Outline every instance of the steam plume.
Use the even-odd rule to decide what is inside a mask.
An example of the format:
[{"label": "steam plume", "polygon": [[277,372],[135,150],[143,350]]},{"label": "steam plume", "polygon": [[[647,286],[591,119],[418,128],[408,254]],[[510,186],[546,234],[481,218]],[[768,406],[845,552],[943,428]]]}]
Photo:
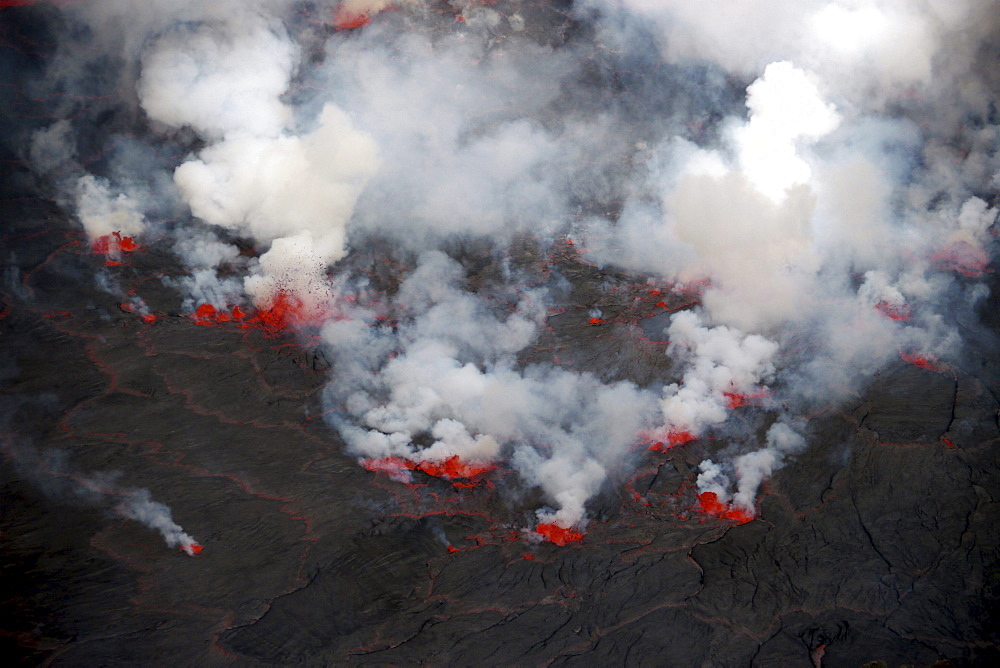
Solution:
[{"label": "steam plume", "polygon": [[[956,307],[971,310],[984,291],[975,281],[988,268],[1000,168],[995,100],[996,3],[934,0],[748,0],[583,2],[573,5],[566,24],[587,29],[542,32],[512,8],[454,6],[465,21],[446,21],[417,1],[389,13],[384,2],[319,2],[310,24],[291,2],[139,3],[105,0],[63,10],[105,43],[96,50],[118,59],[135,137],[90,167],[80,147],[112,144],[69,114],[33,132],[24,154],[72,208],[88,234],[167,234],[188,275],[174,281],[189,309],[251,300],[260,308],[288,293],[324,322],[321,338],[335,359],[326,396],[332,426],[361,461],[449,462],[509,465],[547,498],[538,520],[566,528],[585,523],[589,504],[616,470],[627,465],[639,433],[678,433],[725,445],[735,402],[754,395],[763,414],[759,448],[751,438],[701,462],[697,488],[752,515],[760,483],[809,444],[801,415],[850,395],[902,351],[949,357],[962,343],[945,314]],[[645,385],[529,360],[552,308],[565,306],[577,276],[532,277],[511,267],[515,243],[529,237],[542,250],[566,235],[580,243],[585,262],[704,288],[700,305],[668,318],[670,373]],[[400,270],[386,283],[356,271],[355,257],[387,239]],[[485,281],[461,256],[466,245],[480,249],[498,276]],[[80,83],[82,66],[64,57],[50,78]],[[230,245],[235,237],[248,238],[261,253],[249,260]],[[160,226],[154,213],[177,208],[183,224]],[[142,183],[126,167],[140,160],[155,174]],[[604,309],[579,305],[603,323]]]}]

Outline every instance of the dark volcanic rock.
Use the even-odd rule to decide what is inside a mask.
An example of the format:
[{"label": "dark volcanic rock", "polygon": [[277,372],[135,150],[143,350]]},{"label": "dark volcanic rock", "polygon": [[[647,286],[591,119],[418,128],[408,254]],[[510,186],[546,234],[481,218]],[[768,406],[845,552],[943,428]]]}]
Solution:
[{"label": "dark volcanic rock", "polygon": [[[285,664],[349,663],[751,665],[857,665],[872,660],[928,666],[940,659],[980,666],[996,661],[998,564],[997,403],[985,382],[958,369],[927,370],[900,363],[885,369],[858,401],[813,418],[809,449],[773,477],[763,495],[759,519],[740,526],[692,514],[691,477],[698,450],[644,455],[629,494],[609,493],[583,541],[563,547],[535,543],[519,530],[518,513],[533,506],[524,499],[453,487],[429,478],[414,488],[369,474],[343,455],[341,445],[319,420],[318,394],[324,381],[307,349],[257,332],[196,326],[189,317],[163,317],[150,326],[116,308],[114,296],[80,286],[67,293],[38,287],[95,269],[64,234],[27,234],[45,206],[23,207],[11,232],[18,246],[18,287],[6,294],[5,341],[4,511],[0,552],[9,591],[1,607],[7,652],[31,663],[84,664],[108,663]],[[156,534],[111,512],[115,498],[85,492],[78,479],[116,472],[118,488],[143,487],[172,508],[174,519],[206,546],[196,559],[166,549]],[[552,322],[556,342],[584,341],[600,330],[574,319]],[[632,317],[611,298],[602,297],[610,317]]]}]

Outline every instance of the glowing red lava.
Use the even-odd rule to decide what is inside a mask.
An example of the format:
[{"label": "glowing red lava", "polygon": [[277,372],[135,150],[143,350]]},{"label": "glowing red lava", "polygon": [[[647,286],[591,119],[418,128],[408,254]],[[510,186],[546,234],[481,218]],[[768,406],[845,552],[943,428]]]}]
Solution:
[{"label": "glowing red lava", "polygon": [[903,305],[895,305],[883,300],[876,303],[874,308],[883,315],[894,321],[902,322],[910,319],[910,311]]},{"label": "glowing red lava", "polygon": [[452,483],[458,488],[467,488],[475,486],[479,482],[471,480],[497,469],[494,463],[476,464],[462,461],[456,454],[441,462],[434,462],[426,460],[415,462],[402,457],[388,457],[362,460],[361,465],[369,471],[383,472],[391,474],[398,473],[404,470],[419,471],[431,476],[449,480],[458,479],[465,479],[471,481]]},{"label": "glowing red lava", "polygon": [[306,322],[319,319],[307,313],[304,303],[293,295],[283,292],[279,292],[267,307],[258,310],[252,321],[263,329],[269,331],[278,331],[286,328],[293,324]]},{"label": "glowing red lava", "polygon": [[194,556],[201,553],[204,549],[202,545],[195,543],[188,544],[182,545],[178,548],[190,556]]},{"label": "glowing red lava", "polygon": [[712,492],[704,492],[697,495],[699,500],[700,510],[702,513],[730,520],[739,524],[743,524],[751,521],[755,518],[743,510],[737,509],[720,502],[716,493]]},{"label": "glowing red lava", "polygon": [[582,541],[584,534],[565,528],[553,523],[537,524],[535,531],[557,546],[564,546],[571,542]]},{"label": "glowing red lava", "polygon": [[589,319],[588,324],[595,326],[600,325],[605,323],[605,320],[600,318],[594,317],[593,317]]},{"label": "glowing red lava", "polygon": [[935,359],[929,356],[925,356],[917,353],[907,353],[901,352],[900,356],[902,360],[910,364],[927,370],[936,371],[940,370],[940,367]]},{"label": "glowing red lava", "polygon": [[319,314],[309,313],[300,299],[286,293],[279,293],[267,307],[260,309],[251,317],[237,305],[230,310],[220,310],[210,304],[200,304],[192,315],[196,325],[207,326],[218,326],[224,323],[234,322],[239,327],[245,329],[256,325],[267,334],[273,334],[295,325],[314,323],[319,324],[323,319]]},{"label": "glowing red lava", "polygon": [[223,322],[227,322],[231,319],[226,312],[221,312],[212,305],[206,303],[198,306],[195,312],[192,316],[196,325],[203,326],[217,326]]},{"label": "glowing red lava", "polygon": [[335,12],[333,18],[334,27],[339,30],[350,30],[360,28],[369,25],[372,19],[368,13],[362,12],[355,12],[345,8],[345,4],[341,4]]},{"label": "glowing red lava", "polygon": [[969,277],[981,276],[987,269],[989,262],[989,257],[984,250],[965,241],[957,241],[932,254],[927,258],[941,270],[953,271]]},{"label": "glowing red lava", "polygon": [[132,252],[141,250],[141,247],[135,243],[132,237],[123,236],[117,231],[112,234],[95,238],[92,242],[92,253],[97,254],[113,254],[117,252]]},{"label": "glowing red lava", "polygon": [[102,254],[106,256],[105,266],[124,266],[127,264],[119,259],[123,252],[132,252],[142,250],[140,246],[134,242],[133,237],[124,237],[117,231],[110,235],[105,235],[94,239],[92,242],[91,252],[94,254]]},{"label": "glowing red lava", "polygon": [[727,400],[728,409],[735,409],[746,405],[753,400],[769,397],[771,393],[766,389],[762,389],[751,393],[727,392],[722,392]]},{"label": "glowing red lava", "polygon": [[666,442],[658,441],[651,445],[647,450],[665,453],[671,448],[680,445],[686,444],[696,439],[694,435],[687,431],[676,431],[672,430],[667,433]]}]

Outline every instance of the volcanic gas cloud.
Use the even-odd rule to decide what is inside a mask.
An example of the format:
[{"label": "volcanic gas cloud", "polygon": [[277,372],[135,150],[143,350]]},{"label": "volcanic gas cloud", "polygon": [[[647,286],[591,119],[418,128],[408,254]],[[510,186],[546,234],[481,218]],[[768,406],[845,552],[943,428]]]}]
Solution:
[{"label": "volcanic gas cloud", "polygon": [[[71,113],[32,133],[26,153],[110,265],[153,245],[175,255],[179,273],[161,281],[180,294],[194,324],[314,335],[331,361],[324,407],[329,426],[362,467],[397,480],[438,476],[462,491],[502,469],[509,498],[534,499],[517,522],[559,546],[580,541],[598,499],[644,458],[699,447],[689,504],[708,518],[745,522],[756,516],[760,484],[809,446],[809,416],[859,389],[879,368],[902,359],[927,368],[958,353],[961,342],[949,314],[970,312],[983,293],[977,286],[989,265],[996,209],[997,132],[986,57],[998,16],[989,2],[902,3],[885,0],[588,2],[566,8],[566,20],[588,28],[556,37],[540,32],[514,5],[421,3],[318,2],[312,14],[290,1],[146,2],[103,1],[66,4],[63,16],[89,35],[94,49],[55,59],[118,58],[121,94],[134,103],[135,116],[112,136]],[[580,278],[613,270],[649,286],[702,285],[699,299],[668,310],[669,286],[650,291],[659,350],[652,380],[611,359],[642,343],[609,300],[610,283]],[[538,354],[542,344],[574,316],[579,328],[558,356]],[[73,88],[76,68],[53,66],[51,87]],[[572,357],[566,346],[617,340],[626,342]],[[100,160],[83,160],[83,147],[101,146]],[[571,241],[576,260],[555,257]]]}]

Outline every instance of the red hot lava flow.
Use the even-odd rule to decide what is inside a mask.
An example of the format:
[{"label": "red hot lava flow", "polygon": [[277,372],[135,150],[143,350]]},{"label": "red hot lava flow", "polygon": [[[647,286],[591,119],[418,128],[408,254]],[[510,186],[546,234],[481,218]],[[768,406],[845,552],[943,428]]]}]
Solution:
[{"label": "red hot lava flow", "polygon": [[648,450],[652,451],[665,453],[668,450],[673,447],[686,444],[696,439],[694,435],[687,431],[670,430],[667,434],[665,441],[656,441],[649,446]]},{"label": "red hot lava flow", "polygon": [[965,241],[957,241],[930,255],[928,259],[942,270],[953,271],[968,277],[979,277],[988,270],[989,256],[984,250]]},{"label": "red hot lava flow", "polygon": [[874,308],[883,315],[894,321],[903,322],[910,320],[910,311],[903,305],[895,305],[885,301],[880,301],[875,304]]},{"label": "red hot lava flow", "polygon": [[536,526],[535,531],[557,546],[564,546],[571,542],[583,541],[583,533],[573,531],[572,529],[565,528],[553,523],[545,523]]},{"label": "red hot lava flow", "polygon": [[901,352],[900,356],[902,360],[914,366],[928,370],[935,371],[940,370],[940,367],[935,359],[929,356],[925,356],[917,353],[907,353]]},{"label": "red hot lava flow", "polygon": [[733,521],[739,524],[744,524],[753,520],[753,516],[742,510],[734,508],[719,501],[717,493],[712,492],[704,492],[697,495],[699,502],[699,510],[705,514]]},{"label": "red hot lava flow", "polygon": [[266,333],[273,334],[297,325],[320,324],[325,320],[322,314],[311,312],[302,301],[293,295],[283,292],[277,294],[268,305],[257,310],[251,317],[237,305],[230,310],[221,310],[210,304],[200,304],[191,316],[197,326],[216,326],[231,322],[243,329],[256,326]]},{"label": "red hot lava flow", "polygon": [[179,549],[190,556],[194,556],[201,553],[205,547],[197,543],[192,543],[190,544],[181,545]]},{"label": "red hot lava flow", "polygon": [[119,266],[123,264],[120,260],[121,253],[126,253],[139,251],[143,249],[136,243],[132,237],[124,236],[118,230],[111,234],[98,237],[92,240],[91,245],[91,252],[94,254],[103,254],[108,258],[105,263],[106,266]]},{"label": "red hot lava flow", "polygon": [[762,389],[751,393],[729,392],[728,391],[723,393],[727,400],[728,409],[735,409],[746,405],[754,400],[769,397],[771,393],[766,389]]},{"label": "red hot lava flow", "polygon": [[361,465],[369,471],[388,473],[391,477],[397,477],[402,471],[420,471],[428,475],[448,480],[464,480],[468,482],[452,482],[458,488],[466,488],[474,486],[480,482],[479,477],[496,469],[496,465],[492,463],[476,464],[462,461],[456,454],[440,462],[425,460],[415,462],[402,457],[388,457],[362,460]]},{"label": "red hot lava flow", "polygon": [[334,11],[333,18],[334,27],[338,30],[351,30],[361,28],[370,24],[372,20],[370,11],[357,10],[348,8],[348,2],[344,2]]}]

